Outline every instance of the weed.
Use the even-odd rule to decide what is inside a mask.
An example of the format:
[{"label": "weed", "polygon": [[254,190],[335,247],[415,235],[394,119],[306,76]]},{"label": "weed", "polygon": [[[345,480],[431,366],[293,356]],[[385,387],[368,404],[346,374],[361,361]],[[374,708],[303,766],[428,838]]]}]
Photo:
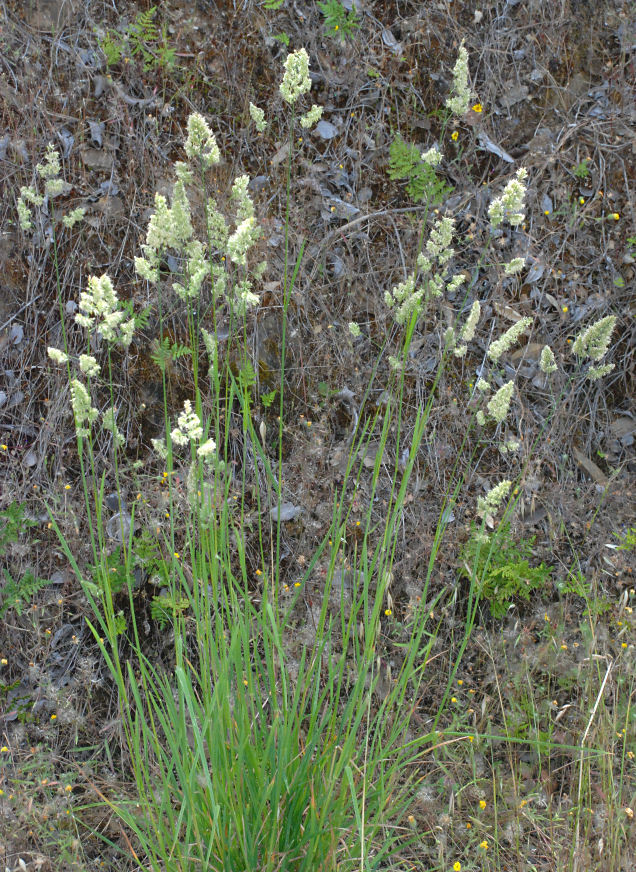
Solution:
[{"label": "weed", "polygon": [[533,553],[534,537],[516,542],[510,537],[510,523],[504,522],[491,534],[484,533],[474,522],[471,528],[471,535],[462,552],[463,566],[461,570],[465,577],[476,580],[479,590],[480,596],[488,601],[493,618],[502,618],[517,598],[528,601],[533,591],[544,589],[550,577],[553,567],[546,566],[543,562],[533,569],[528,562]]},{"label": "weed", "polygon": [[[37,592],[53,582],[48,579],[38,578],[29,570],[24,573],[20,579],[14,580],[8,570],[4,569],[5,582],[0,591],[0,618],[4,617],[9,609],[14,609],[18,615],[22,614]],[[7,553],[9,546],[18,541],[21,535],[33,526],[37,526],[37,522],[26,518],[24,505],[14,501],[0,514],[0,555]]]},{"label": "weed", "polygon": [[589,170],[589,165],[590,159],[586,157],[572,168],[572,172],[575,177],[581,180],[584,180],[588,178],[590,173]]},{"label": "weed", "polygon": [[359,19],[354,5],[348,12],[339,0],[325,0],[317,4],[324,18],[324,23],[327,33],[343,42],[353,34],[359,27]]},{"label": "weed", "polygon": [[453,188],[440,179],[433,166],[422,160],[420,150],[416,145],[406,143],[398,133],[390,146],[390,157],[388,171],[389,177],[394,180],[406,181],[405,190],[414,203],[426,202],[432,206],[438,205],[452,192]]},{"label": "weed", "polygon": [[122,58],[134,58],[139,57],[142,61],[144,70],[163,69],[170,70],[175,66],[176,50],[168,44],[167,32],[164,26],[160,31],[155,22],[157,7],[153,6],[144,12],[140,12],[135,19],[122,34],[115,31],[107,31],[105,35],[99,39],[99,45],[105,57],[107,66],[112,66],[121,62]]}]

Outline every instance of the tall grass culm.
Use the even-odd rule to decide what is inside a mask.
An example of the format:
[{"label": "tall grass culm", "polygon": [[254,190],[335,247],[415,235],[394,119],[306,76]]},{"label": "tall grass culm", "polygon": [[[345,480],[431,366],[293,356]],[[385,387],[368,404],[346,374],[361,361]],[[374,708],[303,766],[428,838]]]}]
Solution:
[{"label": "tall grass culm", "polygon": [[[115,586],[104,522],[106,468],[96,447],[107,441],[118,494],[129,473],[113,378],[150,309],[138,313],[119,299],[110,276],[90,276],[73,325],[68,324],[58,276],[62,347],[48,349],[52,362],[67,368],[93,565],[91,572],[80,566],[51,509],[50,518],[91,607],[90,626],[117,691],[123,738],[122,755],[135,795],[99,794],[126,826],[127,859],[135,868],[166,872],[304,872],[382,869],[415,838],[406,823],[423,759],[442,742],[472,742],[471,735],[446,736],[436,730],[449,690],[425,724],[418,712],[421,686],[438,632],[438,606],[455,594],[452,587],[433,593],[429,587],[449,515],[466,480],[457,461],[438,521],[419,604],[410,617],[402,657],[389,666],[379,655],[383,623],[391,617],[393,568],[407,495],[441,376],[450,361],[465,355],[482,313],[464,272],[452,273],[454,219],[424,215],[413,271],[384,296],[392,327],[367,387],[383,378],[383,403],[358,415],[327,531],[294,580],[283,574],[281,532],[285,508],[284,441],[288,309],[302,265],[304,245],[292,257],[289,231],[292,177],[299,131],[319,121],[320,106],[300,107],[311,89],[308,54],[302,49],[288,55],[280,88],[289,131],[283,271],[278,305],[281,315],[277,432],[273,450],[254,412],[257,380],[248,341],[268,264],[259,256],[261,232],[248,176],[238,175],[222,203],[212,198],[212,176],[222,157],[214,135],[203,115],[190,115],[182,160],[176,163],[171,197],[158,194],[135,267],[141,283],[145,281],[160,328],[154,358],[162,373],[164,434],[153,441],[154,463],[166,485],[166,523],[151,525],[143,513],[143,500],[119,516],[120,572]],[[500,357],[531,328],[532,318],[524,318],[491,343],[467,412],[463,448],[470,451],[470,433],[488,431],[496,440],[515,394],[514,380],[501,378]],[[439,330],[439,358],[428,400],[407,421],[404,398],[410,346],[421,317],[441,319],[441,303],[466,285],[458,322]],[[152,662],[147,652],[134,598],[140,524],[163,590],[152,609],[170,643],[169,662]],[[22,188],[17,211],[25,232],[62,183],[58,154],[49,146],[36,186]],[[612,367],[599,363],[608,350],[616,318],[611,315],[582,332],[572,350],[590,378],[599,378]],[[490,205],[491,241],[504,221],[516,227],[523,221],[526,171],[521,168]],[[319,566],[326,568],[311,641],[292,656],[288,639],[296,632],[300,599]],[[482,527],[496,528],[498,512],[506,519],[516,499],[514,481],[494,482],[475,508]],[[169,392],[169,362],[178,356],[191,362],[192,395],[176,409]],[[470,100],[467,54],[463,45],[447,107],[449,114],[465,112]],[[370,457],[374,457],[365,499],[369,508],[354,546],[347,542],[347,523]],[[475,622],[480,594],[479,554],[473,563],[463,636],[457,651],[456,671]],[[169,296],[176,295],[189,341],[181,345],[164,341]],[[382,524],[372,518],[372,507],[388,456],[392,477]],[[77,209],[53,227],[53,243],[83,217]],[[559,368],[553,351],[545,346],[540,365],[549,380]],[[85,331],[85,352],[72,352],[68,335],[78,327]],[[250,118],[260,132],[268,124],[263,110],[250,104]],[[574,377],[554,381],[555,407]],[[399,348],[383,371],[378,365],[391,341]],[[505,265],[509,275],[524,268],[523,258]],[[502,452],[515,452],[518,441],[501,441]]]}]

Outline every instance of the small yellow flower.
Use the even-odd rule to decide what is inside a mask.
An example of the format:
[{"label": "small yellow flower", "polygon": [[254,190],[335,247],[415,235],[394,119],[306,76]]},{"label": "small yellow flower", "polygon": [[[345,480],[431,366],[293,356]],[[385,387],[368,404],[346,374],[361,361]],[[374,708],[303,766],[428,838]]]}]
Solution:
[{"label": "small yellow flower", "polygon": [[55,714],[56,713],[52,714],[50,718],[52,721],[57,719],[57,715]]},{"label": "small yellow flower", "polygon": [[464,679],[462,678],[458,678],[457,680],[457,684],[461,687],[464,682]]},{"label": "small yellow flower", "polygon": [[7,658],[4,658],[0,659],[0,664],[4,666],[4,665],[8,665],[8,660]]},{"label": "small yellow flower", "polygon": [[544,215],[549,216],[550,214],[550,210],[544,210]]},{"label": "small yellow flower", "polygon": [[294,585],[295,588],[297,588],[301,587],[301,582],[295,582]]},{"label": "small yellow flower", "polygon": [[484,851],[488,849],[488,842],[485,840],[484,840],[480,843],[479,847],[483,849]]},{"label": "small yellow flower", "polygon": [[71,485],[70,484],[66,484],[64,489],[68,491],[69,490],[71,489]]},{"label": "small yellow flower", "polygon": [[479,801],[479,806],[481,810],[485,809],[487,804],[485,800],[484,801],[483,799]]},{"label": "small yellow flower", "polygon": [[387,617],[392,615],[392,610],[387,608],[384,612],[385,616],[387,616]]},{"label": "small yellow flower", "polygon": [[459,134],[459,132],[457,131],[453,131],[451,135],[451,139],[454,141],[457,141]]},{"label": "small yellow flower", "polygon": [[2,444],[1,443],[0,448],[2,451],[6,451],[8,450],[8,446],[6,444]]},{"label": "small yellow flower", "polygon": [[461,872],[461,863],[458,861],[456,861],[453,866],[452,869],[453,867],[454,872]]},{"label": "small yellow flower", "polygon": [[560,646],[562,650],[567,650],[568,645],[564,643]]},{"label": "small yellow flower", "polygon": [[466,823],[466,828],[469,829],[473,828],[472,827],[472,824],[469,822]]},{"label": "small yellow flower", "polygon": [[456,703],[457,701],[456,697],[452,696],[454,697],[451,697],[451,701],[452,703]]},{"label": "small yellow flower", "polygon": [[580,196],[582,197],[579,197],[579,204],[582,205],[586,202],[585,201],[584,197]]},{"label": "small yellow flower", "polygon": [[176,559],[180,559],[180,555],[179,552],[174,551],[174,556]]},{"label": "small yellow flower", "polygon": [[627,643],[625,642],[624,641],[621,645],[622,648],[624,649],[628,647]]},{"label": "small yellow flower", "polygon": [[259,569],[256,570],[256,575],[260,576],[261,574],[262,576],[262,571]]},{"label": "small yellow flower", "polygon": [[68,784],[67,784],[64,789],[68,793],[72,792],[73,788],[72,785]]},{"label": "small yellow flower", "polygon": [[567,313],[569,308],[566,304],[565,306],[562,306],[562,311],[563,313]]},{"label": "small yellow flower", "polygon": [[614,212],[616,213],[612,213],[610,217],[617,221],[619,220],[620,216],[618,212]]},{"label": "small yellow flower", "polygon": [[476,104],[472,106],[472,110],[476,113],[480,113],[483,111],[483,107],[480,103],[476,103]]},{"label": "small yellow flower", "polygon": [[634,815],[634,811],[629,807],[627,807],[623,809],[628,818],[633,819]]},{"label": "small yellow flower", "polygon": [[8,753],[9,751],[8,747],[6,746],[2,746],[0,749],[0,753]]}]

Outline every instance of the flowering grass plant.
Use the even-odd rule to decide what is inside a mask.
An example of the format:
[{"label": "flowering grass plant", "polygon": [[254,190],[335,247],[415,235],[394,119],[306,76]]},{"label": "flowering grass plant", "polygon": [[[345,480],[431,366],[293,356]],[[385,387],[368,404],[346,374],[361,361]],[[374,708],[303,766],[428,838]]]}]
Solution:
[{"label": "flowering grass plant", "polygon": [[[124,756],[137,792],[134,803],[104,792],[101,797],[126,825],[136,867],[166,872],[381,869],[414,838],[403,823],[412,805],[423,757],[443,743],[437,725],[450,699],[450,687],[475,621],[497,533],[475,540],[463,640],[447,692],[426,726],[418,715],[420,689],[437,635],[436,611],[453,592],[432,593],[430,584],[450,513],[467,476],[456,461],[431,548],[421,599],[410,616],[400,658],[384,663],[380,648],[393,612],[394,562],[415,465],[427,432],[436,390],[446,368],[461,363],[476,335],[483,312],[472,282],[454,266],[456,228],[453,216],[425,217],[412,271],[385,294],[387,316],[393,323],[378,359],[391,349],[391,367],[372,376],[382,383],[384,403],[359,410],[327,530],[291,585],[283,572],[285,370],[288,312],[304,251],[291,263],[287,227],[279,304],[282,320],[278,426],[273,451],[268,448],[266,423],[256,424],[255,379],[248,339],[270,267],[263,256],[262,231],[248,175],[236,175],[223,208],[211,195],[210,174],[223,157],[208,120],[196,112],[189,117],[182,161],[176,161],[171,195],[157,194],[135,271],[156,297],[160,337],[168,294],[180,300],[189,336],[183,352],[191,367],[193,389],[176,410],[168,401],[167,366],[162,367],[164,433],[153,441],[155,462],[166,478],[166,523],[149,531],[163,587],[159,611],[170,642],[170,666],[150,662],[135,604],[137,524],[147,524],[141,507],[118,519],[123,591],[114,590],[104,519],[105,470],[98,462],[97,442],[107,440],[118,492],[122,492],[125,435],[115,402],[113,372],[133,342],[139,321],[121,301],[109,275],[89,276],[72,328],[85,331],[85,353],[72,354],[60,296],[63,348],[48,348],[51,362],[67,368],[93,560],[90,579],[59,532],[62,545],[94,613],[90,626],[116,690],[125,743]],[[488,343],[480,378],[468,406],[464,446],[474,460],[478,438],[490,427],[502,453],[516,451],[520,441],[501,435],[516,395],[515,380],[506,376],[501,360],[534,326],[528,315]],[[279,95],[290,117],[287,208],[297,133],[318,123],[322,107],[298,108],[311,89],[308,53],[303,49],[287,55]],[[438,360],[428,397],[407,429],[404,401],[412,341],[424,318],[435,323],[439,337]],[[63,188],[59,158],[52,147],[37,170],[45,189],[23,188],[17,206],[23,230],[33,230],[36,210]],[[572,347],[576,361],[591,360],[587,375],[594,380],[612,368],[600,363],[609,350],[616,319],[613,315],[583,330]],[[493,235],[504,223],[516,227],[525,220],[526,170],[520,169],[488,209]],[[508,516],[515,501],[514,473],[494,483],[473,508],[479,529],[496,528],[496,515]],[[349,521],[366,469],[371,473],[367,501],[373,507],[386,463],[392,476],[382,524],[373,522],[371,507],[352,546]],[[298,629],[300,606],[319,566],[325,569],[319,596],[312,605],[313,634],[298,657],[287,642]],[[467,112],[473,97],[468,81],[468,54],[462,44],[447,107],[453,117]],[[541,371],[551,379],[560,367],[548,345],[541,352]],[[269,122],[263,110],[250,103],[249,115],[259,133]],[[421,156],[433,168],[443,160],[437,145]],[[441,325],[447,299],[457,300],[458,313]],[[257,572],[245,542],[248,527],[256,544]],[[523,257],[506,263],[507,276],[524,270]],[[353,321],[342,331],[359,340],[361,328]]]}]

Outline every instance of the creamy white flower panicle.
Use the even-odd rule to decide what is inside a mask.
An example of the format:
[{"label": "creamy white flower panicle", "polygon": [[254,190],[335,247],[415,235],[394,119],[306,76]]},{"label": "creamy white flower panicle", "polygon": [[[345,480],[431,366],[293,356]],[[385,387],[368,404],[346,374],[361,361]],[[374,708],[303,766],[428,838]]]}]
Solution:
[{"label": "creamy white flower panicle", "polygon": [[100,371],[100,367],[97,361],[93,356],[86,354],[79,354],[79,366],[81,371],[89,377],[93,377],[98,375]]},{"label": "creamy white flower panicle", "polygon": [[184,410],[177,419],[178,427],[172,430],[171,435],[172,441],[178,445],[185,445],[189,442],[199,440],[203,434],[203,428],[199,417],[192,407],[191,400],[184,400]]},{"label": "creamy white flower panicle", "polygon": [[285,72],[280,87],[280,91],[281,95],[286,102],[292,105],[297,101],[299,97],[308,92],[311,88],[311,80],[309,76],[309,58],[306,49],[302,48],[289,54],[285,61]]},{"label": "creamy white flower panicle", "polygon": [[591,381],[595,381],[603,377],[611,372],[615,368],[615,364],[611,363],[613,364],[609,364],[598,366],[590,366],[585,376]]},{"label": "creamy white flower panicle", "polygon": [[58,364],[64,364],[68,362],[69,358],[67,354],[61,350],[54,347],[47,347],[47,353],[51,360]]},{"label": "creamy white flower panicle", "polygon": [[385,303],[390,308],[395,308],[393,317],[396,323],[401,326],[411,319],[410,318],[413,313],[419,310],[424,293],[424,289],[415,290],[415,274],[410,274],[404,282],[400,283],[390,291],[385,291]]},{"label": "creamy white flower panicle", "polygon": [[426,151],[421,154],[422,161],[432,167],[437,167],[442,160],[442,154],[436,146],[433,146]]},{"label": "creamy white flower panicle", "polygon": [[86,209],[82,207],[78,207],[70,212],[63,216],[62,220],[63,224],[67,229],[71,229],[74,225],[82,220],[86,212]]},{"label": "creamy white flower panicle", "polygon": [[252,285],[250,281],[246,279],[234,284],[229,302],[235,314],[241,316],[245,315],[248,310],[258,305],[259,299],[257,295],[252,292]]},{"label": "creamy white flower panicle", "polygon": [[323,107],[313,104],[310,110],[301,117],[300,120],[301,127],[308,129],[317,123],[321,118],[323,111]]},{"label": "creamy white flower panicle", "polygon": [[524,222],[524,200],[526,192],[524,181],[527,176],[526,168],[520,168],[517,172],[515,178],[508,182],[499,198],[495,198],[489,205],[488,213],[492,227],[497,228],[505,219],[514,227]]},{"label": "creamy white flower panicle", "polygon": [[454,219],[447,217],[443,217],[442,219],[435,222],[426,245],[427,251],[431,258],[436,258],[440,266],[446,264],[454,254],[454,249],[449,246],[453,238],[454,226]]},{"label": "creamy white flower panicle", "polygon": [[73,379],[70,386],[71,394],[71,402],[74,415],[77,435],[83,437],[88,437],[90,434],[90,426],[97,418],[99,414],[97,409],[92,406],[89,393],[84,385],[78,379]]},{"label": "creamy white flower panicle", "polygon": [[202,243],[198,240],[191,240],[186,247],[187,259],[185,284],[175,282],[172,286],[177,296],[185,302],[198,297],[203,283],[209,274],[209,265],[204,256],[204,251]]},{"label": "creamy white flower panicle", "polygon": [[239,265],[247,266],[247,253],[252,245],[258,240],[260,233],[260,229],[257,225],[253,216],[242,221],[237,227],[233,234],[229,238],[227,244],[227,254],[231,261]]},{"label": "creamy white flower panicle", "polygon": [[254,216],[254,207],[253,202],[248,192],[249,184],[249,176],[243,175],[236,178],[232,186],[231,193],[231,199],[237,203],[237,223],[241,222]]},{"label": "creamy white flower panicle", "polygon": [[457,347],[453,352],[455,356],[462,357],[467,353],[467,343],[471,341],[474,337],[477,325],[481,312],[479,301],[475,301],[472,306],[465,324],[460,332],[459,337],[462,344]]},{"label": "creamy white flower panicle", "polygon": [[481,377],[477,380],[476,388],[480,393],[486,393],[490,391],[491,387],[487,380],[486,380]]},{"label": "creamy white flower panicle", "polygon": [[514,258],[509,262],[504,264],[504,272],[506,276],[516,275],[522,271],[525,265],[525,258],[521,257],[516,257],[518,258]]},{"label": "creamy white flower panicle", "polygon": [[468,53],[463,41],[462,41],[453,71],[453,83],[450,94],[446,101],[445,105],[455,116],[459,117],[465,114],[469,108],[472,94],[468,80]]},{"label": "creamy white flower panicle", "polygon": [[572,346],[572,352],[579,357],[588,357],[593,361],[599,361],[607,353],[617,318],[616,316],[606,316],[595,323],[579,334]]},{"label": "creamy white flower panicle", "polygon": [[496,363],[505,352],[507,352],[523,333],[532,323],[533,319],[528,316],[521,319],[510,328],[497,340],[492,343],[488,350],[487,355],[491,361]]},{"label": "creamy white flower panicle", "polygon": [[162,460],[166,460],[168,456],[168,452],[166,443],[164,438],[152,438],[151,443],[155,451]]},{"label": "creamy white flower panicle", "polygon": [[197,455],[203,459],[204,461],[209,462],[213,459],[216,449],[216,444],[213,439],[209,439],[197,449]]},{"label": "creamy white flower panicle", "polygon": [[264,110],[258,107],[250,101],[249,108],[250,115],[255,124],[257,131],[260,133],[264,132],[267,126],[267,122],[265,120],[265,115]]},{"label": "creamy white flower panicle", "polygon": [[361,334],[360,326],[355,322],[351,321],[353,322],[349,322],[348,327],[349,332],[354,338],[358,338]]},{"label": "creamy white flower panicle", "polygon": [[215,137],[202,115],[194,112],[188,119],[187,126],[188,135],[184,147],[187,156],[192,162],[200,161],[202,167],[206,169],[220,162],[221,156]]},{"label": "creamy white flower panicle", "polygon": [[502,386],[493,396],[487,404],[488,411],[492,419],[497,423],[501,423],[507,416],[514,391],[514,382],[511,380]]},{"label": "creamy white flower panicle", "polygon": [[44,164],[36,164],[36,170],[43,179],[48,180],[60,176],[61,170],[59,159],[59,155],[52,143],[48,143]]},{"label": "creamy white flower panicle", "polygon": [[216,201],[210,197],[206,205],[206,213],[209,242],[220,250],[224,250],[229,236],[229,229],[225,217],[218,209]]},{"label": "creamy white flower panicle", "polygon": [[88,290],[81,292],[79,306],[80,312],[75,315],[75,322],[89,330],[95,327],[98,333],[107,341],[113,343],[118,343],[126,347],[131,343],[134,331],[134,319],[124,322],[125,314],[119,307],[119,301],[113,287],[112,282],[108,275],[104,274],[100,277],[90,276],[88,280]]},{"label": "creamy white flower panicle", "polygon": [[115,408],[111,407],[102,413],[102,425],[104,429],[112,433],[115,446],[119,447],[123,445],[125,440],[123,436],[117,427],[116,420],[116,416],[117,412]]},{"label": "creamy white flower panicle", "polygon": [[502,502],[508,495],[512,486],[512,482],[508,480],[504,480],[490,490],[485,497],[479,497],[477,503],[477,514],[481,517],[488,515],[494,515],[499,508]]},{"label": "creamy white flower panicle", "polygon": [[540,356],[539,365],[542,372],[546,374],[551,374],[557,370],[557,366],[554,354],[551,348],[547,345],[543,347]]}]

